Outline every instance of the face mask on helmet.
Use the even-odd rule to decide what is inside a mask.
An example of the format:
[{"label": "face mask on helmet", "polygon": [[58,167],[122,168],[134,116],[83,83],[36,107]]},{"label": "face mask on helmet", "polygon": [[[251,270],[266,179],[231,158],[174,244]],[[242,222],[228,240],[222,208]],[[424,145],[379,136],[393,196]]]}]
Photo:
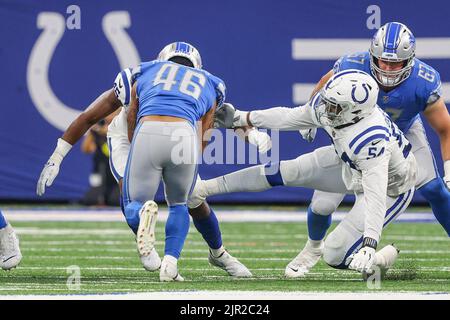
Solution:
[{"label": "face mask on helmet", "polygon": [[348,122],[344,115],[354,106],[349,102],[338,102],[326,97],[325,92],[321,91],[319,99],[316,104],[316,114],[319,121],[322,125],[334,127],[342,125]]},{"label": "face mask on helmet", "polygon": [[378,85],[374,79],[368,74],[362,71],[350,69],[339,72],[329,79],[320,93],[313,98],[311,104],[315,111],[317,120],[324,126],[338,127],[343,125],[355,123],[372,113],[376,105],[379,90]]},{"label": "face mask on helmet", "polygon": [[158,55],[157,59],[163,61],[167,61],[175,57],[182,57],[188,59],[192,64],[194,68],[202,69],[202,62],[200,54],[196,48],[189,43],[181,42],[175,42],[166,46]]},{"label": "face mask on helmet", "polygon": [[[396,22],[384,24],[375,34],[371,44],[370,51],[371,59],[370,63],[371,71],[377,81],[382,85],[386,87],[394,87],[404,81],[410,76],[412,68],[414,64],[415,48],[415,38],[409,29],[403,24]],[[401,63],[402,67],[397,70],[390,70],[389,65],[394,63]]]}]

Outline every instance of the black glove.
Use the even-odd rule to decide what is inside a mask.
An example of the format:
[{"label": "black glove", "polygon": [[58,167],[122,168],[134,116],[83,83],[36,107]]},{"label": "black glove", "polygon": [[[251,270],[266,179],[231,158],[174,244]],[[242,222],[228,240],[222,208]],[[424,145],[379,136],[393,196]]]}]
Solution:
[{"label": "black glove", "polygon": [[236,110],[232,104],[228,103],[223,103],[223,105],[215,111],[214,118],[214,128],[233,128],[234,117],[235,113]]}]

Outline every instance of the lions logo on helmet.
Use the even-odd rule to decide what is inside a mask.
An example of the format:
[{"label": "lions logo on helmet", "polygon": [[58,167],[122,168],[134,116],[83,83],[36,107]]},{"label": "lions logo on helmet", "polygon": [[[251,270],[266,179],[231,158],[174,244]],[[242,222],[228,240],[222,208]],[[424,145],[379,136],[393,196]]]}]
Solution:
[{"label": "lions logo on helmet", "polygon": [[376,105],[379,91],[378,83],[368,74],[362,71],[354,69],[350,69],[339,72],[329,79],[322,90],[314,99],[312,103],[315,109],[317,119],[322,125],[326,126],[337,127],[342,125],[354,123],[371,114]]},{"label": "lions logo on helmet", "polygon": [[195,47],[188,43],[184,42],[175,42],[170,44],[163,48],[163,49],[159,54],[157,59],[163,61],[167,61],[174,57],[182,57],[186,58],[191,61],[194,67],[195,68],[202,69],[202,62],[201,57],[199,51]]},{"label": "lions logo on helmet", "polygon": [[[414,64],[415,50],[415,38],[412,33],[404,24],[396,22],[391,22],[384,25],[378,30],[374,36],[369,50],[371,57],[370,65],[372,74],[381,85],[388,87],[396,86],[408,78],[411,73],[411,70]],[[403,62],[403,67],[399,70],[384,70],[380,68],[378,62],[380,60],[387,62]]]}]

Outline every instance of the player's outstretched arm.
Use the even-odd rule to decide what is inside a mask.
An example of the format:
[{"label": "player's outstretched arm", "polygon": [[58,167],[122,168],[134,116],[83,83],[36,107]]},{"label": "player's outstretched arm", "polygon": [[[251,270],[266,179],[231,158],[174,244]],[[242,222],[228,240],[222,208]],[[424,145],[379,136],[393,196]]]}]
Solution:
[{"label": "player's outstretched arm", "polygon": [[[239,137],[247,142],[256,146],[261,153],[265,153],[271,149],[272,145],[271,138],[266,132],[262,132],[255,128],[248,126],[243,127],[234,127],[236,133]],[[236,110],[231,103],[224,103],[214,114],[214,128],[233,128],[234,117]]]},{"label": "player's outstretched arm", "polygon": [[119,108],[122,104],[115,95],[112,89],[102,94],[83,112],[75,119],[64,133],[62,137],[58,139],[56,148],[45,165],[40,175],[37,185],[37,194],[41,197],[45,192],[45,187],[50,187],[58,174],[60,165],[63,159],[71,149],[74,144],[95,124]]},{"label": "player's outstretched arm", "polygon": [[435,102],[427,106],[424,112],[424,115],[431,126],[438,135],[439,136],[442,156],[444,163],[444,170],[445,174],[444,179],[447,186],[450,190],[450,116],[446,106],[442,97]]},{"label": "player's outstretched arm", "polygon": [[289,131],[321,127],[315,119],[314,110],[308,105],[293,108],[283,107],[276,107],[268,109],[248,112],[236,110],[235,116],[235,120],[233,124],[236,127],[251,126],[259,128],[274,129]]},{"label": "player's outstretched arm", "polygon": [[[389,156],[383,153],[375,158],[368,160],[364,159],[356,163],[362,174],[362,182],[364,201],[366,206],[364,213],[365,217],[363,239],[363,243],[361,248],[354,256],[348,268],[362,272],[369,272],[375,261],[375,253],[382,231],[386,209],[386,200],[388,180]],[[365,154],[367,147],[361,151],[361,154]]]}]

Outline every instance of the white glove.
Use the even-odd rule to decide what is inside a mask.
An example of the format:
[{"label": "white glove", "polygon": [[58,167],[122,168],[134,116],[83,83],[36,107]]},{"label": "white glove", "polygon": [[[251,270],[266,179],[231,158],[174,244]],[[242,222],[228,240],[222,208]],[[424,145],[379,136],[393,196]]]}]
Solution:
[{"label": "white glove", "polygon": [[317,128],[312,128],[310,129],[305,129],[299,130],[300,134],[301,134],[302,138],[308,142],[312,142],[315,138],[317,132]]},{"label": "white glove", "polygon": [[234,128],[239,127],[244,127],[249,125],[247,121],[247,116],[249,112],[243,111],[236,109],[234,114],[233,125]]},{"label": "white glove", "polygon": [[444,181],[447,188],[448,189],[450,190],[450,160],[446,160],[445,162],[444,160]]},{"label": "white glove", "polygon": [[361,272],[370,272],[372,271],[372,267],[375,261],[375,249],[371,247],[365,246],[360,249],[357,253],[353,255],[353,259],[349,265],[349,269],[352,269]]},{"label": "white glove", "polygon": [[58,174],[60,165],[64,157],[70,150],[72,146],[61,138],[57,141],[57,146],[54,152],[49,159],[45,165],[40,175],[37,185],[37,189],[36,191],[37,195],[42,196],[45,192],[45,187],[51,186],[54,180]]},{"label": "white glove", "polygon": [[248,134],[248,139],[249,143],[255,145],[260,153],[265,153],[271,149],[272,145],[271,139],[269,135],[265,132],[258,131],[257,129],[251,129],[249,133]]}]

